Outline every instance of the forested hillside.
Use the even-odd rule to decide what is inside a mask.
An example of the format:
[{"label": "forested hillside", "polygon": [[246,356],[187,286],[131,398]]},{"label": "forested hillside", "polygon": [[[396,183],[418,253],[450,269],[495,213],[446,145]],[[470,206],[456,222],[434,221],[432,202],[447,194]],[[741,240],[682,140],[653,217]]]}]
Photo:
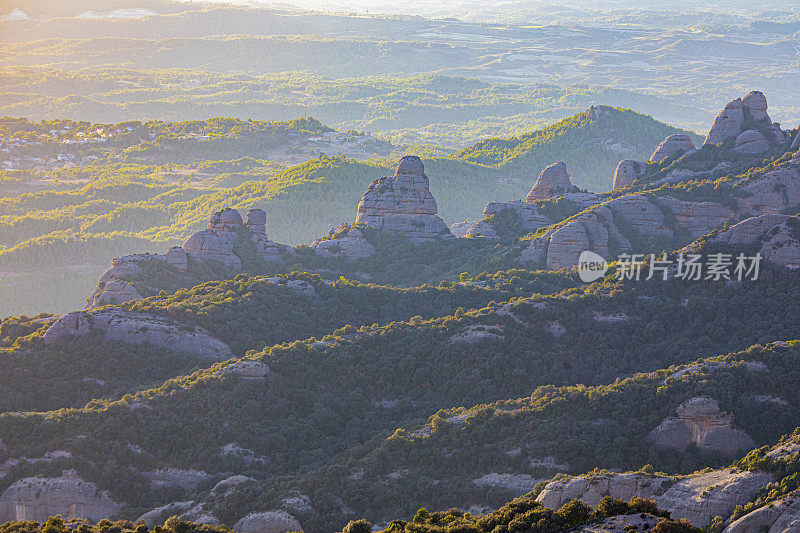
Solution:
[{"label": "forested hillside", "polygon": [[[390,173],[391,162],[383,158],[360,162],[343,155],[324,155],[326,151],[376,155],[386,147],[367,135],[333,132],[312,118],[270,123],[223,119],[180,123],[130,122],[109,125],[58,121],[39,123],[8,119],[2,122],[5,147],[21,169],[0,173],[8,197],[0,199],[0,266],[1,316],[45,310],[63,312],[80,307],[98,273],[114,257],[142,251],[160,252],[180,243],[205,225],[208,215],[222,205],[244,210],[259,206],[267,212],[267,235],[274,241],[291,244],[310,243],[338,225],[353,220],[360,197],[373,180]],[[541,169],[555,158],[569,159],[575,184],[595,190],[608,190],[617,160],[622,157],[646,158],[662,138],[678,130],[631,111],[610,110],[601,115],[588,111],[518,141],[487,141],[461,153],[427,158],[426,167],[441,216],[447,224],[480,218],[488,200],[509,200],[524,197]],[[53,298],[52,280],[71,280],[59,299]],[[30,298],[27,294],[40,283],[51,287]],[[324,134],[334,135],[330,140],[307,142]],[[309,158],[306,162],[291,167],[288,160]],[[500,155],[495,146],[516,146]],[[43,147],[51,151],[50,161],[39,153]],[[208,156],[236,158],[214,161]],[[602,137],[607,140],[599,144],[590,140]],[[420,278],[412,284],[434,279]]]}]

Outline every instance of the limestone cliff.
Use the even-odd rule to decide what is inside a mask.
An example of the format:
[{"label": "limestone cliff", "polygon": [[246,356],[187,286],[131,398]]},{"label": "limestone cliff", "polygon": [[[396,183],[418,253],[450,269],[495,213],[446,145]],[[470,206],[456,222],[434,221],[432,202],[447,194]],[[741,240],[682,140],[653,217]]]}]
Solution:
[{"label": "limestone cliff", "polygon": [[391,176],[378,179],[372,182],[358,205],[356,223],[362,223],[393,234],[405,235],[414,243],[436,240],[455,238],[441,218],[437,216],[437,204],[429,189],[429,179],[424,172],[424,166],[420,158],[415,156],[404,156],[396,167],[395,173]]}]

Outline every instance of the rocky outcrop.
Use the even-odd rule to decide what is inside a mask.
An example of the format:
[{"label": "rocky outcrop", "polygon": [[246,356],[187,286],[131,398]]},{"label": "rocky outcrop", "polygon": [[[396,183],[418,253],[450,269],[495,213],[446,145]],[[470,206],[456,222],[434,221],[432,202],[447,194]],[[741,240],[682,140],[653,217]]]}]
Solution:
[{"label": "rocky outcrop", "polygon": [[753,91],[742,99],[742,104],[745,111],[750,114],[748,118],[759,123],[767,123],[771,122],[770,118],[767,113],[768,105],[765,95],[759,91]]},{"label": "rocky outcrop", "polygon": [[413,243],[454,238],[449,229],[441,218],[437,216],[437,204],[429,189],[429,179],[424,172],[424,166],[420,158],[415,156],[404,156],[396,168],[394,175],[373,181],[363,196],[358,206],[356,221],[393,234],[406,235]]},{"label": "rocky outcrop", "polygon": [[793,150],[800,150],[800,126],[798,126],[798,132],[796,133],[790,149]]},{"label": "rocky outcrop", "polygon": [[[510,222],[525,234],[550,225],[558,221],[549,219],[542,211],[541,205],[535,203],[531,204],[523,201],[512,201],[510,202],[490,202],[484,210],[484,219],[474,224],[466,234],[470,237],[483,237],[494,239],[507,232],[503,225]],[[601,195],[591,193],[573,192],[560,196],[564,201],[575,205],[578,210],[582,210],[597,204],[604,200]]]},{"label": "rocky outcrop", "polygon": [[656,474],[634,473],[603,473],[572,477],[560,476],[548,483],[536,499],[548,508],[557,509],[569,500],[578,498],[595,507],[603,497],[608,496],[628,500],[633,496],[654,499],[660,508],[670,511],[673,518],[685,518],[697,526],[704,527],[716,516],[728,517],[737,506],[747,503],[759,489],[772,481],[774,476],[766,472],[736,471],[726,469],[692,475],[675,481],[670,477]]},{"label": "rocky outcrop", "polygon": [[213,214],[206,229],[195,233],[184,242],[182,248],[187,252],[202,261],[215,261],[229,267],[241,268],[241,259],[233,251],[237,236],[237,230],[245,225],[241,216],[236,210],[227,208]]},{"label": "rocky outcrop", "polygon": [[722,226],[736,215],[728,208],[718,203],[703,201],[695,202],[682,200],[669,196],[663,196],[655,198],[655,203],[665,211],[669,212],[675,220],[677,227],[684,231],[692,239],[705,235],[714,229]]},{"label": "rocky outcrop", "polygon": [[624,160],[619,162],[614,174],[613,185],[614,190],[623,188],[633,184],[634,181],[644,175],[644,173],[646,166],[646,162],[630,160]]},{"label": "rocky outcrop", "polygon": [[54,478],[30,477],[15,482],[0,495],[0,523],[11,521],[35,521],[43,524],[50,516],[59,515],[66,519],[81,518],[94,521],[115,516],[119,512],[121,505],[112,500],[108,492],[99,490],[95,484],[81,479],[73,470]]},{"label": "rocky outcrop", "polygon": [[571,182],[569,174],[565,163],[561,162],[557,162],[545,168],[540,174],[536,182],[526,197],[526,202],[531,203],[537,200],[543,200],[578,190]]},{"label": "rocky outcrop", "polygon": [[735,246],[745,244],[759,244],[759,251],[763,260],[792,269],[800,268],[800,220],[799,216],[777,215],[763,215],[758,217],[752,217],[741,222],[722,232],[715,237],[712,242]]},{"label": "rocky outcrop", "polygon": [[266,512],[259,512],[250,514],[239,520],[232,528],[238,533],[284,533],[289,532],[302,531],[302,525],[291,515],[285,511],[270,511]]},{"label": "rocky outcrop", "polygon": [[[266,214],[262,209],[249,209],[246,223],[235,209],[226,208],[213,214],[210,218],[207,228],[194,234],[185,241],[182,247],[173,247],[164,254],[135,254],[117,258],[112,261],[112,267],[102,274],[94,291],[87,299],[87,309],[139,300],[150,294],[136,287],[148,288],[147,263],[153,261],[162,262],[177,270],[177,274],[185,279],[187,287],[203,281],[192,278],[189,271],[192,264],[208,262],[222,265],[233,270],[241,270],[242,262],[235,250],[237,243],[245,246],[252,245],[256,255],[266,261],[283,262],[295,253],[293,248],[270,241],[265,232]],[[251,242],[239,242],[239,239],[246,239]],[[159,288],[155,288],[151,293],[158,292]]]},{"label": "rocky outcrop", "polygon": [[751,215],[774,214],[780,214],[790,210],[795,211],[800,204],[800,169],[797,164],[789,163],[766,173],[762,176],[749,181],[743,181],[739,184],[743,194],[734,197],[739,211]]},{"label": "rocky outcrop", "polygon": [[503,229],[494,225],[501,223],[499,219],[507,214],[514,218],[526,233],[549,225],[554,222],[542,213],[540,207],[521,201],[513,201],[511,202],[490,202],[483,211],[484,219],[476,223],[467,231],[466,236],[474,237],[498,238]]},{"label": "rocky outcrop", "polygon": [[735,140],[733,150],[737,152],[748,154],[756,154],[765,152],[769,150],[770,144],[765,135],[757,130],[747,130],[738,135]]},{"label": "rocky outcrop", "polygon": [[202,357],[217,359],[229,359],[232,355],[231,350],[226,344],[212,336],[200,327],[181,324],[168,319],[142,313],[131,312],[116,308],[109,308],[96,311],[79,311],[68,313],[55,322],[44,334],[43,339],[46,344],[52,344],[65,339],[94,334],[101,335],[104,339],[119,341],[131,344],[148,344],[157,348],[193,354]]},{"label": "rocky outcrop", "polygon": [[780,128],[780,124],[772,122],[767,112],[768,105],[765,95],[758,91],[754,91],[743,98],[737,99],[727,104],[723,110],[717,117],[703,145],[713,145],[735,138],[735,150],[744,153],[760,153],[768,150],[770,141],[781,144],[787,140],[785,134]]},{"label": "rocky outcrop", "polygon": [[749,533],[753,532],[776,533],[786,533],[794,531],[800,531],[800,494],[795,493],[789,496],[785,497],[753,511],[733,522],[725,529],[722,533]]},{"label": "rocky outcrop", "polygon": [[731,138],[735,138],[738,134],[742,132],[742,127],[744,123],[744,107],[741,99],[736,99],[725,106],[721,113],[717,116],[713,125],[706,138],[704,144],[717,144]]},{"label": "rocky outcrop", "polygon": [[228,375],[250,380],[264,380],[270,371],[267,365],[259,361],[247,360],[243,360],[232,364],[228,365],[217,371],[217,375]]},{"label": "rocky outcrop", "polygon": [[751,437],[741,430],[733,428],[733,416],[721,411],[717,401],[707,397],[696,397],[679,406],[676,417],[666,419],[648,434],[648,440],[659,447],[673,448],[683,452],[691,445],[695,445],[702,451],[716,452],[728,455],[732,455],[740,451],[752,449],[755,445]]},{"label": "rocky outcrop", "polygon": [[[354,227],[349,229],[341,236],[317,240],[311,246],[319,256],[324,257],[340,258],[349,261],[370,257],[375,254],[376,250],[374,246],[364,237],[363,232],[359,229]],[[331,231],[331,236],[337,234],[338,228]]]},{"label": "rocky outcrop", "polygon": [[690,135],[684,134],[674,134],[667,137],[656,149],[649,159],[650,161],[659,162],[666,158],[684,154],[696,148]]}]

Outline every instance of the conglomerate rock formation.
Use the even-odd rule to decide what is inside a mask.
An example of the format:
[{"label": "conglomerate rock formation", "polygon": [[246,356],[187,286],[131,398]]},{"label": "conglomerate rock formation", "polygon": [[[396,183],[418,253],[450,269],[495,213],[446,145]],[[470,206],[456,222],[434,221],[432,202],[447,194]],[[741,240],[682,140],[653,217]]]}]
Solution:
[{"label": "conglomerate rock formation", "polygon": [[404,156],[397,166],[394,175],[378,179],[372,182],[358,205],[356,223],[362,223],[390,233],[406,235],[411,241],[416,243],[428,241],[455,238],[441,218],[437,216],[437,204],[429,189],[429,179],[424,171],[424,165],[418,156]]}]

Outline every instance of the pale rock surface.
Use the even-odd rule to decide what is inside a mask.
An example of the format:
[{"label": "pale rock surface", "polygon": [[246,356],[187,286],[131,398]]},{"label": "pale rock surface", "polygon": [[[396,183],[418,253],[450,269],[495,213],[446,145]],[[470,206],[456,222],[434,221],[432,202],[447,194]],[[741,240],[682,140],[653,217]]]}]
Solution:
[{"label": "pale rock surface", "polygon": [[242,360],[224,367],[217,372],[218,375],[229,375],[238,377],[243,379],[256,380],[264,380],[270,371],[267,365],[259,361],[247,360]]},{"label": "pale rock surface", "polygon": [[650,161],[659,162],[668,157],[672,157],[678,154],[684,154],[696,148],[690,135],[684,134],[674,134],[667,137],[656,149],[649,159]]},{"label": "pale rock surface", "polygon": [[173,502],[163,506],[158,507],[141,515],[135,522],[143,521],[151,527],[162,524],[168,518],[175,515],[181,515],[194,506],[195,502],[193,501],[181,501],[177,502]]},{"label": "pale rock surface", "polygon": [[357,228],[352,228],[344,236],[340,238],[321,240],[317,241],[311,245],[317,254],[323,257],[335,257],[350,261],[369,257],[373,255],[376,251],[375,247],[365,238],[362,231]]},{"label": "pale rock surface", "polygon": [[634,181],[642,176],[646,167],[646,163],[641,161],[628,160],[624,160],[619,162],[614,174],[613,183],[613,188],[614,190],[623,188],[633,184]]},{"label": "pale rock surface", "polygon": [[613,214],[615,218],[619,217],[623,219],[636,229],[639,233],[647,235],[672,237],[672,231],[667,227],[664,215],[661,209],[644,196],[640,195],[626,195],[608,202],[604,204]]},{"label": "pale rock surface", "polygon": [[234,268],[241,268],[241,259],[232,252],[237,238],[237,229],[243,226],[243,221],[238,211],[227,208],[213,214],[206,229],[198,232],[189,237],[182,246],[184,250],[202,261],[216,261],[226,266]]},{"label": "pale rock surface", "polygon": [[540,228],[545,227],[553,223],[549,218],[542,213],[539,206],[530,204],[522,201],[513,201],[509,202],[489,202],[483,212],[485,218],[472,226],[466,234],[470,236],[477,237],[497,238],[497,234],[492,217],[499,215],[508,210],[515,216],[525,231],[530,232]]},{"label": "pale rock surface", "polygon": [[773,215],[764,215],[748,218],[719,233],[712,242],[730,245],[747,244],[751,244],[758,241],[772,228],[786,221],[790,217],[787,215],[771,214]]},{"label": "pale rock surface", "polygon": [[253,513],[248,515],[239,520],[232,528],[238,533],[283,533],[303,530],[301,524],[291,515],[285,511],[268,511]]},{"label": "pale rock surface", "polygon": [[396,168],[395,175],[374,180],[364,194],[358,206],[356,222],[366,224],[390,233],[406,235],[414,243],[435,240],[455,238],[442,219],[437,216],[437,204],[429,189],[429,180],[424,171],[424,166],[420,158],[415,156],[404,156]]},{"label": "pale rock surface", "polygon": [[730,516],[737,505],[742,505],[750,500],[758,490],[773,480],[772,474],[760,471],[737,472],[725,469],[687,477],[681,480],[655,499],[659,506],[670,511],[673,518],[685,518],[698,527],[706,527],[715,516]]},{"label": "pale rock surface", "polygon": [[768,105],[765,95],[759,91],[753,91],[742,99],[742,103],[744,107],[750,114],[750,118],[758,122],[771,122],[770,118],[767,113]]},{"label": "pale rock surface", "polygon": [[717,144],[731,138],[735,138],[742,131],[742,127],[744,123],[744,107],[741,99],[736,99],[726,105],[722,112],[717,116],[704,144]]},{"label": "pale rock surface", "polygon": [[59,477],[49,478],[35,477],[25,478],[15,482],[0,495],[0,523],[11,521],[36,521],[43,524],[50,516],[59,514],[66,519],[79,518],[95,521],[114,516],[120,510],[121,505],[113,501],[108,492],[99,490],[95,484],[81,479],[73,470],[64,473]]},{"label": "pale rock surface", "polygon": [[712,202],[694,202],[681,200],[668,196],[656,197],[656,204],[672,212],[676,220],[677,225],[688,232],[690,238],[694,239],[707,234],[714,229],[722,226],[735,215],[732,211],[720,204]]},{"label": "pale rock surface", "polygon": [[179,246],[171,247],[165,255],[166,262],[181,271],[185,271],[188,269],[189,259],[186,251]]},{"label": "pale rock surface", "polygon": [[188,326],[157,316],[126,311],[116,308],[109,308],[96,311],[75,311],[62,316],[45,332],[43,339],[46,344],[52,344],[63,339],[91,334],[100,334],[107,340],[114,340],[132,344],[149,344],[158,348],[216,359],[226,359],[232,357],[232,352],[226,344],[212,336],[202,328],[195,326]]},{"label": "pale rock surface", "polygon": [[576,477],[560,477],[549,483],[535,499],[550,509],[556,509],[573,498],[578,498],[595,507],[603,497],[608,496],[628,500],[634,496],[652,499],[663,509],[670,511],[673,518],[686,518],[698,527],[706,527],[715,516],[729,516],[737,506],[747,503],[759,489],[774,480],[771,474],[759,471],[736,472],[726,469],[686,477],[674,482],[671,477],[656,474],[630,473],[619,474],[613,473],[590,474]]},{"label": "pale rock surface", "polygon": [[779,215],[764,215],[748,218],[716,236],[712,242],[731,245],[759,243],[761,246],[759,252],[764,260],[793,269],[800,268],[800,220],[797,216]]},{"label": "pale rock surface", "polygon": [[476,225],[476,220],[468,219],[462,222],[458,222],[451,224],[450,229],[451,233],[457,238],[461,238],[465,237],[472,227]]},{"label": "pale rock surface", "polygon": [[552,164],[544,169],[540,174],[536,182],[526,197],[526,202],[531,203],[537,200],[542,200],[561,195],[568,192],[572,192],[575,188],[570,179],[566,164],[562,162],[558,162]]},{"label": "pale rock surface", "polygon": [[764,134],[756,130],[747,130],[738,135],[735,140],[733,150],[737,152],[748,154],[756,154],[768,151],[770,146],[769,142]]},{"label": "pale rock surface", "polygon": [[791,145],[791,150],[795,150],[800,149],[800,126],[798,126],[798,131],[795,135],[795,137]]},{"label": "pale rock surface", "polygon": [[755,444],[751,437],[741,430],[733,428],[733,416],[721,411],[717,401],[706,397],[695,397],[680,405],[677,410],[677,417],[665,419],[662,423],[648,434],[648,439],[658,447],[671,448],[683,451],[693,444],[703,451],[711,451],[730,455],[753,448]]},{"label": "pale rock surface", "polygon": [[787,164],[768,172],[759,178],[746,182],[742,184],[744,195],[735,197],[739,210],[750,215],[773,214],[780,214],[788,210],[796,210],[800,204],[800,169],[797,165]]},{"label": "pale rock surface", "polygon": [[722,533],[749,533],[754,532],[777,533],[788,533],[800,531],[800,494],[795,493],[753,511],[733,522],[725,529]]},{"label": "pale rock surface", "polygon": [[136,288],[125,280],[119,279],[113,279],[106,282],[101,286],[99,285],[87,300],[87,309],[93,309],[107,305],[116,305],[131,301],[137,301],[142,299],[142,296]]},{"label": "pale rock surface", "polygon": [[639,473],[625,473],[621,474],[603,473],[572,477],[560,478],[547,484],[536,500],[551,509],[558,509],[565,503],[572,499],[577,498],[595,507],[606,495],[628,501],[631,497],[654,498],[661,488],[669,482],[669,477]]}]

